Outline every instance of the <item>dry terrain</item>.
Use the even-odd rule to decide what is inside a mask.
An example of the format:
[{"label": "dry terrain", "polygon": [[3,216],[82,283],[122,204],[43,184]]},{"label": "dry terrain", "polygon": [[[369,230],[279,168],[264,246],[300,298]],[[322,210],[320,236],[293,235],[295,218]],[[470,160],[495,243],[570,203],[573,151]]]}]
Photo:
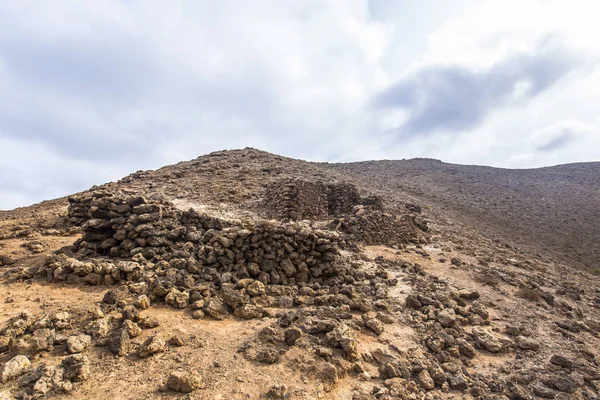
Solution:
[{"label": "dry terrain", "polygon": [[576,164],[530,170],[511,170],[447,164],[432,160],[376,161],[344,164],[310,163],[250,149],[217,152],[154,171],[139,171],[124,178],[75,195],[0,213],[0,400],[56,398],[97,399],[438,399],[599,399],[600,393],[600,163]]}]

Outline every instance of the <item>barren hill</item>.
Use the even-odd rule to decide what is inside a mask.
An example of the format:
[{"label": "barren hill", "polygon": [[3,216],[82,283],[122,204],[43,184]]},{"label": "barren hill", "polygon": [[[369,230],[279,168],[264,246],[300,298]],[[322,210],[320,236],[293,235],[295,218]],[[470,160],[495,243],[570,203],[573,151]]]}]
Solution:
[{"label": "barren hill", "polygon": [[341,163],[312,163],[249,149],[216,152],[153,171],[141,171],[72,196],[0,213],[0,399],[74,396],[78,398],[172,398],[183,392],[196,399],[397,399],[470,398],[493,399],[569,398],[599,398],[600,242],[600,163],[586,163],[527,170],[514,170],[449,164],[427,159]]}]

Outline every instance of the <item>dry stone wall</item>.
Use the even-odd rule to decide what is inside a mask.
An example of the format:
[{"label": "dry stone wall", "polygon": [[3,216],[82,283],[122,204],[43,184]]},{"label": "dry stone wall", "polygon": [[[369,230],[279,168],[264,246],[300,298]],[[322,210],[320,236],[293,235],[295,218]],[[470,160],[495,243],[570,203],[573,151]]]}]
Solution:
[{"label": "dry stone wall", "polygon": [[329,228],[343,234],[344,241],[359,241],[369,245],[376,245],[399,246],[410,243],[415,243],[419,242],[422,236],[422,225],[426,226],[426,222],[421,221],[421,227],[415,223],[415,216],[408,214],[397,216],[389,214],[371,207],[371,206],[355,206],[352,213],[336,218],[329,223]]},{"label": "dry stone wall", "polygon": [[[314,230],[302,225],[261,222],[250,225],[235,224],[190,210],[181,212],[167,202],[151,202],[140,196],[124,197],[107,193],[97,194],[91,193],[71,200],[68,215],[74,220],[83,221],[81,239],[74,243],[74,249],[79,258],[105,256],[126,260],[135,258],[157,263],[167,263],[176,269],[205,275],[217,270],[218,274],[230,273],[234,279],[254,278],[266,284],[292,284],[323,281],[340,275],[344,272],[334,262],[338,254],[337,242],[339,234],[333,232]],[[123,273],[116,279],[122,279],[129,271],[119,267]],[[101,281],[99,277],[91,277],[92,281]],[[203,276],[210,281],[215,277]]]},{"label": "dry stone wall", "polygon": [[268,186],[265,195],[264,207],[267,211],[268,215],[273,218],[294,220],[307,219],[317,220],[326,219],[328,215],[328,207],[326,187],[322,182],[311,182],[295,179],[285,179],[276,182]]},{"label": "dry stone wall", "polygon": [[264,197],[263,206],[270,218],[298,220],[302,219],[319,220],[325,220],[329,217],[351,213],[354,207],[363,203],[370,204],[379,209],[382,209],[381,198],[373,197],[362,199],[355,185],[344,183],[335,183],[325,184],[319,181],[312,182],[296,179],[284,179],[267,186]]},{"label": "dry stone wall", "polygon": [[327,187],[327,191],[328,209],[329,215],[339,215],[349,213],[351,212],[354,206],[360,204],[361,200],[358,190],[355,185],[344,183],[338,183],[336,184],[329,184]]}]

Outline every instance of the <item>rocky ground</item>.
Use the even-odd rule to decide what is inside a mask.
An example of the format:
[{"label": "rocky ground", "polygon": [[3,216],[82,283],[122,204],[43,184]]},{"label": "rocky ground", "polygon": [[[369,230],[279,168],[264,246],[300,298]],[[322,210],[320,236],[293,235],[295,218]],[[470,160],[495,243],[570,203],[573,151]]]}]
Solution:
[{"label": "rocky ground", "polygon": [[[479,225],[470,223],[479,211],[461,213],[451,200],[444,208],[431,201],[439,187],[421,196],[414,190],[401,190],[389,184],[403,172],[390,167],[387,179],[379,164],[349,165],[312,164],[250,149],[216,153],[155,171],[140,172],[83,193],[0,214],[0,399],[76,398],[305,399],[597,399],[600,395],[600,279],[588,263],[590,254],[597,254],[597,235],[591,250],[571,250],[582,257],[569,264],[560,251],[546,252],[536,244],[517,246],[490,222],[503,220],[493,213]],[[288,178],[355,185],[362,199],[382,198],[383,210],[369,199],[346,212],[318,220],[272,219],[265,207],[269,185]]]}]

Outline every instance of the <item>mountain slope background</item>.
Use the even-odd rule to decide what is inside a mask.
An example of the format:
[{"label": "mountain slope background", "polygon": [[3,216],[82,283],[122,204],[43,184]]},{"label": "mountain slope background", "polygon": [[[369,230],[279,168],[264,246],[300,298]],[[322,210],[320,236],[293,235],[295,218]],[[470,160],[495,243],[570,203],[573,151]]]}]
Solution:
[{"label": "mountain slope background", "polygon": [[[183,162],[153,171],[140,171],[107,186],[115,186],[169,199],[232,207],[239,211],[255,209],[254,204],[268,184],[284,177],[329,181],[336,180],[353,183],[364,193],[377,193],[389,199],[388,207],[396,207],[399,202],[414,202],[425,207],[429,213],[436,216],[434,223],[460,224],[491,239],[557,260],[572,267],[597,271],[600,267],[600,195],[600,162],[580,163],[533,169],[514,170],[480,166],[457,165],[429,159],[371,161],[347,163],[312,163],[276,155],[253,149],[244,149],[211,153],[191,161]],[[0,218],[9,218],[16,213],[27,213],[27,207],[16,211],[0,211]],[[64,199],[55,204],[67,204]]]}]

